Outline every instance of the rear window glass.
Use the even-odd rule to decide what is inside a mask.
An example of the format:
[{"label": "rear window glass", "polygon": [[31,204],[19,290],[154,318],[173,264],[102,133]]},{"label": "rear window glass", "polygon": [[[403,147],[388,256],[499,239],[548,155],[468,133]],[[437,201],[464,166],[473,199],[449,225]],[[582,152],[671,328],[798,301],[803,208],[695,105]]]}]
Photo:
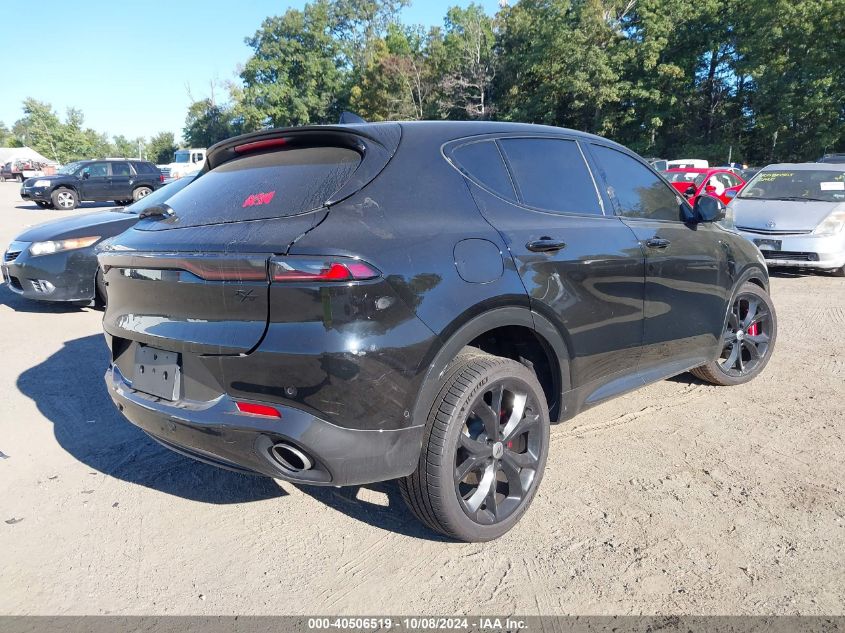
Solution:
[{"label": "rear window glass", "polygon": [[453,153],[453,158],[458,165],[461,171],[491,191],[509,200],[515,200],[515,193],[505,165],[498,148],[493,141],[483,141],[470,143],[456,148]]},{"label": "rear window glass", "polygon": [[174,211],[181,226],[292,216],[321,207],[329,197],[347,182],[361,161],[361,155],[351,149],[332,147],[314,147],[255,154],[232,160],[206,173],[189,187],[173,196],[167,203]]}]

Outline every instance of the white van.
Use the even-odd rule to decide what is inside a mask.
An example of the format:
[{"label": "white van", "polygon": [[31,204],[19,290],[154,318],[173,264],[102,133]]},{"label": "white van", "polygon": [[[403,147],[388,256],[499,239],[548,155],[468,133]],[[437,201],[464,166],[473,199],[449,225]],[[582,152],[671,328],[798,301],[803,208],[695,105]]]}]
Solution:
[{"label": "white van", "polygon": [[709,163],[707,160],[699,159],[677,159],[668,161],[666,169],[705,169],[709,168]]}]

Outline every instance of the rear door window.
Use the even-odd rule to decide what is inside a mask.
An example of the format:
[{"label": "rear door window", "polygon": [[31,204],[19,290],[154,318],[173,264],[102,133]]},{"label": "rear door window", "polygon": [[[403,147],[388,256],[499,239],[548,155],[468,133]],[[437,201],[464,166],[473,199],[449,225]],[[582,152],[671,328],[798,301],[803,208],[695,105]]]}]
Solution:
[{"label": "rear door window", "polygon": [[596,188],[583,156],[575,141],[560,139],[536,138],[504,138],[499,141],[508,162],[522,203],[531,207],[551,211],[597,215],[602,215]]},{"label": "rear door window", "polygon": [[348,181],[360,163],[361,155],[352,149],[333,147],[308,147],[249,155],[229,161],[206,173],[189,187],[173,196],[167,203],[174,211],[180,226],[187,226],[291,216],[319,208]]},{"label": "rear door window", "polygon": [[120,162],[113,162],[112,165],[112,176],[130,176],[131,174],[129,164]]}]

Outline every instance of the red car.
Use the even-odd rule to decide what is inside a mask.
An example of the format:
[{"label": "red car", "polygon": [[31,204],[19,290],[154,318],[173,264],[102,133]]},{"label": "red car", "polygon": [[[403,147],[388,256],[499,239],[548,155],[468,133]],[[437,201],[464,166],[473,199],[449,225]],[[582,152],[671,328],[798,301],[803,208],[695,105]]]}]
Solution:
[{"label": "red car", "polygon": [[679,168],[666,170],[663,174],[673,187],[686,197],[690,204],[694,204],[698,196],[706,193],[720,199],[724,204],[728,204],[736,195],[745,184],[744,180],[738,175],[727,169],[713,168],[706,169],[698,168]]}]

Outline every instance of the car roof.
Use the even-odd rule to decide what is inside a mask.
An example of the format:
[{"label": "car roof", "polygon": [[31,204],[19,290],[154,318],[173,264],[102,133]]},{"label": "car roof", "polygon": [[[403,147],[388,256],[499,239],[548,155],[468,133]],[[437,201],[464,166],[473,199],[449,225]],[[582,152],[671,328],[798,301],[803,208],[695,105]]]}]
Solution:
[{"label": "car roof", "polygon": [[761,171],[776,170],[813,170],[836,171],[845,172],[845,164],[841,163],[829,163],[808,162],[804,163],[781,163],[768,165],[762,168]]}]

